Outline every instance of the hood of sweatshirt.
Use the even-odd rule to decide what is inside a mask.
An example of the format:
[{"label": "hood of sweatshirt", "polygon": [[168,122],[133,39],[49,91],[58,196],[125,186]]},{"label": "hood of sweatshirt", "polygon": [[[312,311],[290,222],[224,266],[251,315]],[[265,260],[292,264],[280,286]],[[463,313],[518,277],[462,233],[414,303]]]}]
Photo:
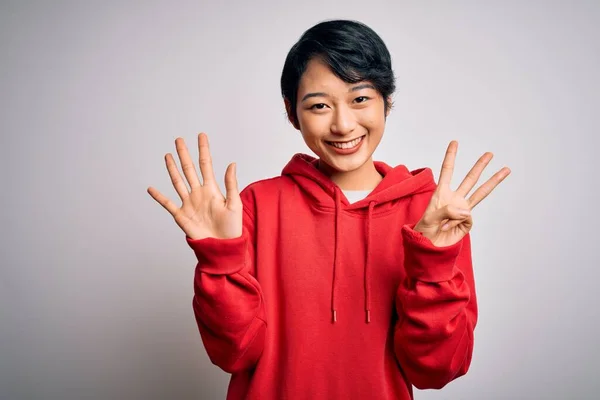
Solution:
[{"label": "hood of sweatshirt", "polygon": [[355,210],[365,215],[366,243],[364,267],[364,302],[365,320],[368,324],[371,320],[370,307],[370,281],[369,277],[370,269],[371,222],[375,208],[391,208],[394,202],[400,199],[422,193],[434,191],[436,187],[431,169],[427,168],[422,168],[410,171],[403,165],[392,167],[383,162],[374,161],[375,169],[384,177],[374,190],[365,198],[353,204],[349,203],[339,186],[335,183],[317,167],[318,159],[305,154],[295,154],[283,169],[282,175],[290,177],[319,208],[331,208],[335,216],[335,246],[332,264],[332,273],[331,304],[332,322],[336,322],[337,315],[336,304],[336,270],[338,266],[340,244],[344,237],[339,230],[341,210]]}]

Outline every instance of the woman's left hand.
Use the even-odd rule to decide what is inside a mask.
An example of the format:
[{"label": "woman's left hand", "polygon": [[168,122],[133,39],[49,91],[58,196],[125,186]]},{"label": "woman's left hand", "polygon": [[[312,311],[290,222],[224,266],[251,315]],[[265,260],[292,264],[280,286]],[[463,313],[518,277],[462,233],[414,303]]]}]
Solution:
[{"label": "woman's left hand", "polygon": [[420,232],[432,242],[437,247],[449,246],[458,243],[471,229],[473,224],[471,210],[491,193],[511,172],[510,168],[505,167],[496,172],[490,179],[483,184],[467,199],[466,197],[480,178],[481,174],[493,157],[493,154],[488,152],[481,156],[466,176],[456,191],[451,191],[450,186],[458,145],[457,141],[452,141],[448,146],[440,174],[438,185],[424,214],[414,228],[414,230]]}]

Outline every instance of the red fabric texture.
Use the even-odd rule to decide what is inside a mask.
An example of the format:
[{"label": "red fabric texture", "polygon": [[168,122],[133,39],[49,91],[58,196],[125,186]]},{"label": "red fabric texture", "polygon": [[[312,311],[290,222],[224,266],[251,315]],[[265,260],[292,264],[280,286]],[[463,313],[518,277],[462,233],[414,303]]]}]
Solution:
[{"label": "red fabric texture", "polygon": [[231,375],[227,400],[252,399],[413,399],[413,387],[439,389],[468,372],[473,350],[473,334],[477,319],[477,308],[469,234],[454,246],[436,247],[413,228],[423,213],[436,187],[431,169],[426,168],[410,171],[402,165],[393,168],[382,162],[374,163],[384,179],[365,199],[350,205],[339,187],[317,169],[315,158],[298,153],[288,163],[280,176],[251,184],[241,192],[244,209],[242,237],[232,239],[186,239],[198,259],[194,281],[193,308],[203,344],[212,362]]}]

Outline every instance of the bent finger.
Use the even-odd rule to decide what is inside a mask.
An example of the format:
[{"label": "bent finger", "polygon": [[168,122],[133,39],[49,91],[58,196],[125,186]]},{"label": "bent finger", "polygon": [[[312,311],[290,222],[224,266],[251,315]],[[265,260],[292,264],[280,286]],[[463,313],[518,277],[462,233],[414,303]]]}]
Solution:
[{"label": "bent finger", "polygon": [[439,224],[446,220],[463,220],[471,215],[470,210],[466,209],[462,209],[458,207],[452,205],[448,205],[435,211],[431,219],[433,224]]}]

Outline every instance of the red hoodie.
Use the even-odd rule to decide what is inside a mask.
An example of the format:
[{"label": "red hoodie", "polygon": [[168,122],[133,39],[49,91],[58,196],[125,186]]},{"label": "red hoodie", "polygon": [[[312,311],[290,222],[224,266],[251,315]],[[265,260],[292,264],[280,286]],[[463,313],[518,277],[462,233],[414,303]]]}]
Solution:
[{"label": "red hoodie", "polygon": [[198,258],[195,276],[193,307],[203,343],[212,362],[231,375],[227,400],[248,399],[412,399],[412,385],[418,388],[440,388],[467,372],[471,360],[477,312],[469,235],[453,246],[437,247],[412,228],[422,215],[436,187],[431,170],[424,168],[410,172],[405,166],[391,167],[379,161],[374,164],[384,179],[365,199],[350,205],[340,188],[316,168],[316,159],[297,153],[279,176],[251,184],[241,192],[244,207],[243,236],[232,239],[186,239]]}]

